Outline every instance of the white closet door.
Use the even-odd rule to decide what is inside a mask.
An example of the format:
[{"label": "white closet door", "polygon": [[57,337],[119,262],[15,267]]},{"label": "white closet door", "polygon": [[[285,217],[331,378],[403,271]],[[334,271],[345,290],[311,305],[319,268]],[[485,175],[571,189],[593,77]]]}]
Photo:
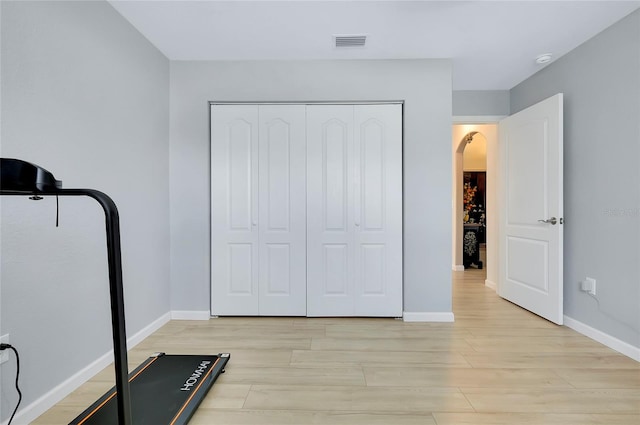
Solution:
[{"label": "white closet door", "polygon": [[271,316],[306,316],[306,166],[305,105],[264,105],[259,107],[259,220],[258,224],[259,240],[259,314]]},{"label": "white closet door", "polygon": [[212,272],[211,309],[212,315],[259,315],[258,282],[259,275],[257,222],[258,218],[258,107],[254,105],[214,105],[211,109],[211,243],[211,268]]},{"label": "white closet door", "polygon": [[354,173],[355,177],[354,210],[354,245],[356,270],[355,275],[355,316],[402,316],[402,149],[401,104],[390,105],[361,105],[355,107],[354,121]]},{"label": "white closet door", "polygon": [[308,315],[315,316],[402,316],[402,118],[401,105],[380,105],[332,106],[307,106],[308,209],[307,220],[308,256],[307,272],[308,292]]},{"label": "white closet door", "polygon": [[353,173],[350,165],[353,161],[353,106],[341,105],[316,105],[307,107],[307,302],[308,316],[345,316],[352,315],[354,311],[354,294],[353,281],[354,277],[353,248],[353,209],[349,205],[349,200],[353,198]]}]

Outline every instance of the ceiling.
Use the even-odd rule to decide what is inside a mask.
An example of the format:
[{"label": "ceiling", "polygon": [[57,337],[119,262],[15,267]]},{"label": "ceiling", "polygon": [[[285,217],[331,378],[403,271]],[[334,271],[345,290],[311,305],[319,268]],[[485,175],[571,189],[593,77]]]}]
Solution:
[{"label": "ceiling", "polygon": [[[451,58],[453,65],[453,86],[455,90],[508,90],[545,66],[536,64],[535,59],[540,54],[551,52],[555,60],[640,7],[640,1],[543,1],[453,1],[310,1],[306,0],[288,1],[222,1],[216,0],[200,1],[110,0],[112,6],[171,60],[293,60]],[[337,35],[367,34],[366,47],[335,48],[333,37]]]}]

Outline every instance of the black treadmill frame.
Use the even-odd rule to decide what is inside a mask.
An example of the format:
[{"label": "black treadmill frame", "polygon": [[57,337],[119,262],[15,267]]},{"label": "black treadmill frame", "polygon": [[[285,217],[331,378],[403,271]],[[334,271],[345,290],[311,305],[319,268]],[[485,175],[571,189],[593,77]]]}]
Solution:
[{"label": "black treadmill frame", "polygon": [[132,425],[130,391],[128,379],[127,348],[124,309],[124,294],[123,287],[119,217],[118,210],[113,200],[105,193],[92,189],[62,189],[44,188],[46,189],[26,192],[21,192],[0,189],[0,195],[23,196],[27,195],[50,196],[87,196],[97,201],[103,209],[105,214],[109,277],[112,331],[116,390],[117,388],[118,425]]},{"label": "black treadmill frame", "polygon": [[37,197],[42,196],[87,196],[97,201],[104,210],[105,220],[110,292],[110,303],[115,374],[118,424],[123,425],[132,425],[130,389],[128,378],[127,348],[124,309],[124,297],[122,273],[120,230],[118,210],[114,201],[105,193],[92,189],[62,189],[61,182],[56,180],[50,172],[38,166],[21,160],[2,158],[2,167],[14,168],[20,172],[8,181],[4,180],[0,182],[0,195]]}]

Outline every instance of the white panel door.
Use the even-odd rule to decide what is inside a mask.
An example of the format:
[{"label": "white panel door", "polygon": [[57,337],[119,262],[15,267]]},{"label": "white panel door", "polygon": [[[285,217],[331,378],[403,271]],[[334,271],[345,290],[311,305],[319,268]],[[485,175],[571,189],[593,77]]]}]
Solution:
[{"label": "white panel door", "polygon": [[354,282],[355,306],[354,315],[359,316],[402,316],[402,149],[401,104],[389,105],[365,105],[355,106],[354,123],[354,215],[354,248],[356,269]]},{"label": "white panel door", "polygon": [[402,312],[402,220],[401,105],[315,105],[307,107],[307,269],[308,316],[400,316]]},{"label": "white panel door", "polygon": [[211,315],[259,315],[258,280],[259,275],[257,222],[259,213],[258,206],[258,107],[254,105],[214,105],[211,109],[211,277]]},{"label": "white panel door", "polygon": [[500,219],[500,274],[498,288],[499,295],[557,324],[563,324],[563,122],[563,94],[558,94],[501,121],[499,127],[502,165]]},{"label": "white panel door", "polygon": [[259,314],[271,316],[306,316],[306,164],[305,105],[261,105],[259,109],[259,219],[258,223],[260,276],[259,277]]},{"label": "white panel door", "polygon": [[354,295],[353,210],[350,206],[350,201],[353,197],[353,144],[353,105],[316,105],[307,107],[307,312],[309,316],[348,316],[354,313]]}]

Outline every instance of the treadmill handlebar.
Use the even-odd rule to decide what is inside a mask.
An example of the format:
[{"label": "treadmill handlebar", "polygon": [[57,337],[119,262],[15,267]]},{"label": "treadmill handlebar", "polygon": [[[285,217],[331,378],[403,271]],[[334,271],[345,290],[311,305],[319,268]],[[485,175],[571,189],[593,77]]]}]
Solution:
[{"label": "treadmill handlebar", "polygon": [[114,361],[117,395],[118,425],[132,425],[130,393],[128,378],[128,371],[123,288],[119,220],[118,210],[113,200],[105,193],[92,189],[63,189],[61,181],[56,180],[52,173],[39,166],[18,159],[0,158],[0,195],[45,195],[68,196],[89,196],[98,202],[104,209],[108,260]]}]

